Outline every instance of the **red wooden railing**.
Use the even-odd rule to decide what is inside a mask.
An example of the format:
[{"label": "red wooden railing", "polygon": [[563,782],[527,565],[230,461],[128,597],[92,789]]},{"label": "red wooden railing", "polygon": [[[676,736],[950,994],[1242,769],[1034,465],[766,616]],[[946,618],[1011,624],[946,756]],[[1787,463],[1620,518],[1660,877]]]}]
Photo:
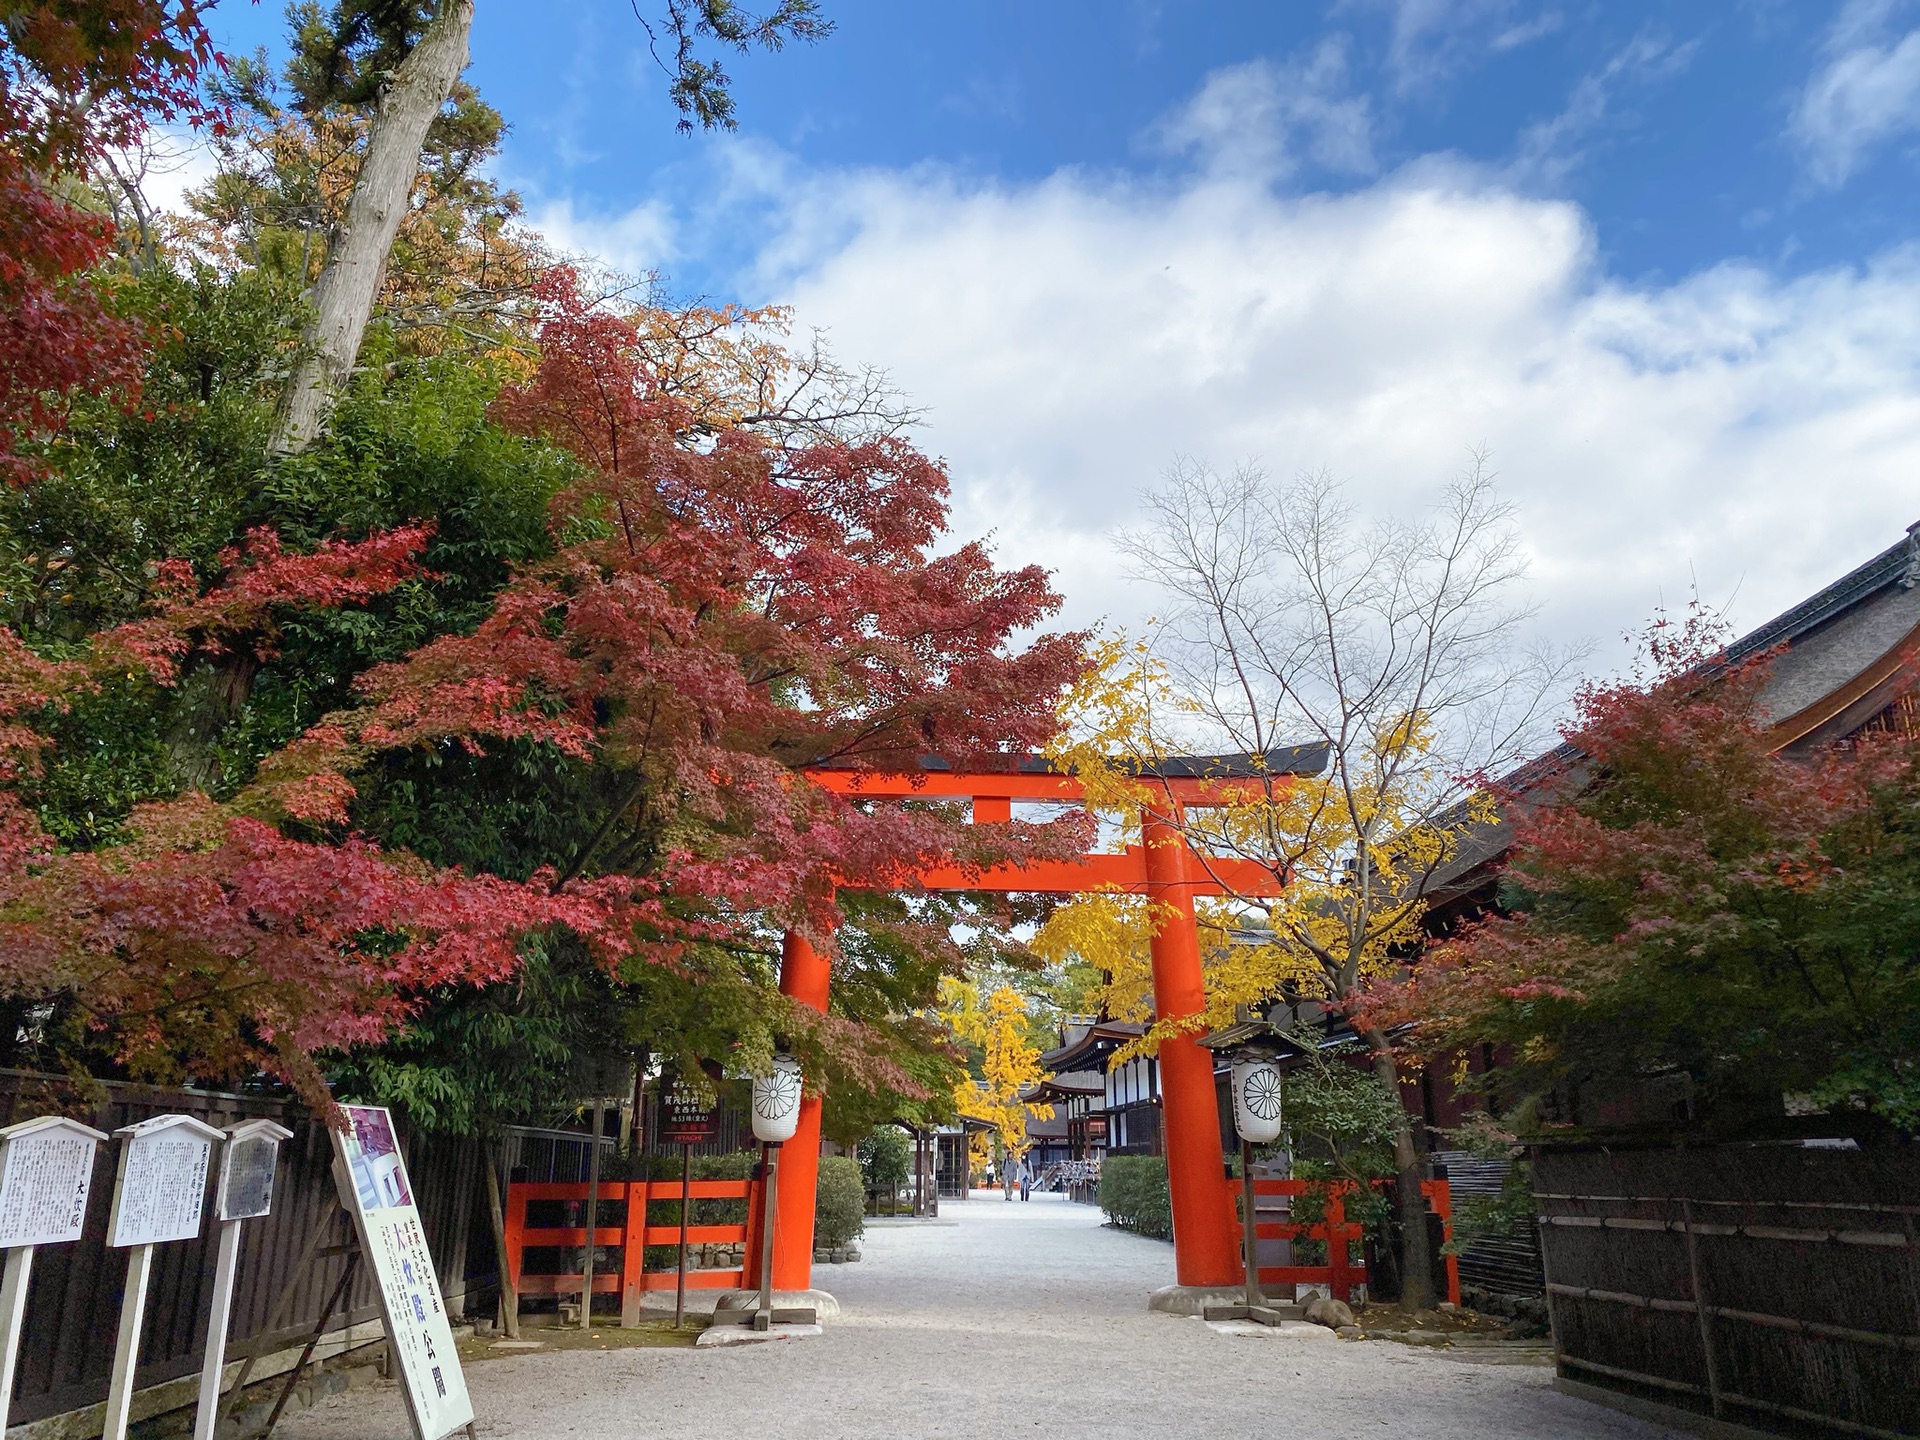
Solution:
[{"label": "red wooden railing", "polygon": [[[676,1246],[681,1235],[677,1224],[647,1225],[647,1203],[682,1201],[680,1181],[602,1181],[598,1194],[602,1203],[625,1203],[624,1223],[598,1226],[593,1239],[597,1248],[620,1248],[618,1268],[595,1269],[594,1293],[622,1295],[622,1325],[637,1324],[644,1292],[674,1289],[677,1269],[645,1270],[645,1247]],[[579,1296],[582,1274],[524,1274],[523,1251],[531,1247],[585,1248],[586,1226],[532,1227],[527,1224],[528,1205],[535,1201],[587,1202],[586,1183],[513,1183],[508,1188],[505,1222],[509,1283],[516,1295]],[[1363,1238],[1363,1227],[1346,1219],[1342,1195],[1353,1188],[1343,1183],[1327,1186],[1326,1218],[1313,1224],[1262,1222],[1255,1232],[1260,1239],[1305,1238],[1327,1243],[1328,1263],[1315,1266],[1260,1267],[1262,1285],[1326,1284],[1335,1298],[1350,1300],[1353,1286],[1366,1282],[1366,1264],[1350,1260],[1348,1243]],[[690,1226],[687,1233],[688,1244],[744,1244],[752,1222],[758,1187],[749,1180],[694,1180],[685,1192],[690,1199],[746,1199],[750,1211],[746,1223]],[[689,1270],[689,1289],[745,1288],[742,1269]],[[1447,1180],[1424,1181],[1422,1190],[1451,1240],[1451,1195]],[[1324,1183],[1295,1180],[1255,1180],[1256,1196],[1297,1197]],[[1445,1257],[1448,1298],[1457,1304],[1460,1297],[1457,1257]]]},{"label": "red wooden railing", "polygon": [[[1335,1299],[1350,1300],[1353,1287],[1367,1280],[1365,1263],[1350,1260],[1348,1242],[1362,1239],[1364,1228],[1346,1219],[1342,1195],[1351,1192],[1352,1184],[1286,1180],[1255,1180],[1255,1196],[1296,1197],[1323,1186],[1327,1193],[1325,1219],[1313,1224],[1267,1222],[1257,1223],[1256,1236],[1261,1239],[1308,1239],[1326,1242],[1328,1258],[1326,1265],[1261,1266],[1258,1276],[1262,1285],[1326,1284]],[[1434,1211],[1441,1219],[1445,1238],[1452,1239],[1450,1184],[1443,1179],[1423,1182],[1422,1189]],[[1457,1256],[1445,1256],[1448,1299],[1457,1305],[1460,1300]]]},{"label": "red wooden railing", "polygon": [[[688,1245],[745,1244],[758,1187],[750,1180],[693,1180],[683,1196],[680,1180],[602,1181],[598,1189],[601,1203],[625,1203],[624,1223],[598,1226],[594,1236],[595,1249],[618,1247],[621,1253],[618,1267],[596,1268],[593,1285],[595,1294],[620,1293],[623,1325],[637,1324],[644,1292],[675,1289],[677,1269],[645,1270],[645,1247],[677,1246],[681,1234],[679,1224],[646,1224],[647,1204],[708,1199],[747,1200],[749,1220],[736,1224],[688,1226]],[[584,1249],[588,1242],[586,1225],[535,1227],[526,1222],[530,1201],[567,1201],[585,1206],[589,1187],[584,1183],[510,1183],[505,1216],[508,1281],[515,1295],[579,1296],[582,1273],[526,1275],[522,1257],[526,1248],[555,1247]],[[741,1268],[688,1270],[689,1289],[743,1289]]]}]

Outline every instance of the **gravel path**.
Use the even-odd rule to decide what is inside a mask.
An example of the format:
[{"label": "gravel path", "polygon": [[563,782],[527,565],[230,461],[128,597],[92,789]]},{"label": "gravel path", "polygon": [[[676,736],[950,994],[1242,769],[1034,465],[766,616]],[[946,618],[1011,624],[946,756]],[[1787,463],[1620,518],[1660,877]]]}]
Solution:
[{"label": "gravel path", "polygon": [[[1555,1393],[1545,1366],[1486,1364],[1394,1344],[1229,1336],[1196,1321],[1146,1312],[1145,1295],[1173,1278],[1170,1246],[1102,1228],[1097,1211],[1050,1195],[1029,1202],[943,1202],[940,1222],[881,1222],[870,1227],[860,1264],[815,1267],[816,1282],[835,1291],[846,1312],[819,1337],[720,1349],[536,1353],[478,1364],[467,1371],[483,1437],[672,1437],[676,1440],[846,1440],[916,1436],[937,1440],[1128,1440],[1186,1435],[1212,1440],[1381,1436],[1401,1440],[1650,1440],[1667,1432]],[[401,1399],[391,1386],[376,1386],[336,1396],[280,1426],[282,1440],[409,1440]]]}]

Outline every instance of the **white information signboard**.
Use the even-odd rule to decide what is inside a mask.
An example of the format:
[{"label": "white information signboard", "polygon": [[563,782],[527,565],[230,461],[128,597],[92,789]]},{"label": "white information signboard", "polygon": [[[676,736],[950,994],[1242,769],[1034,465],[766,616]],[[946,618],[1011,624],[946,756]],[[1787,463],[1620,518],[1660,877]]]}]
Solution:
[{"label": "white information signboard", "polygon": [[96,1149],[108,1136],[76,1121],[49,1115],[0,1128],[0,1248],[5,1250],[4,1274],[0,1276],[0,1435],[5,1433],[34,1253],[38,1246],[74,1241],[82,1235]]},{"label": "white information signboard", "polygon": [[246,1219],[269,1215],[281,1143],[293,1136],[291,1131],[269,1119],[255,1118],[227,1127],[216,1187],[215,1210],[219,1226],[214,1288],[193,1440],[212,1440],[218,1423],[225,1354],[239,1250],[241,1226]]},{"label": "white information signboard", "polygon": [[336,1183],[342,1204],[354,1219],[366,1260],[372,1267],[378,1284],[391,1354],[398,1361],[416,1434],[422,1440],[438,1440],[471,1425],[474,1417],[445,1307],[388,1111],[382,1107],[342,1105],[350,1129],[334,1133]]},{"label": "white information signboard", "polygon": [[223,1148],[216,1194],[216,1218],[223,1223],[269,1215],[281,1141],[291,1138],[292,1132],[271,1121],[259,1119],[229,1127],[227,1141]]},{"label": "white information signboard", "polygon": [[103,1133],[62,1117],[48,1116],[0,1130],[0,1249],[71,1242],[81,1237],[98,1143],[107,1139]]},{"label": "white information signboard", "polygon": [[114,1132],[124,1139],[108,1244],[119,1248],[195,1238],[201,1233],[213,1143],[222,1138],[220,1131],[185,1116],[161,1116]]},{"label": "white information signboard", "polygon": [[115,1130],[122,1143],[116,1189],[108,1231],[108,1245],[130,1249],[113,1367],[101,1440],[126,1440],[154,1245],[198,1237],[201,1232],[213,1145],[224,1139],[223,1132],[193,1117],[171,1113]]}]

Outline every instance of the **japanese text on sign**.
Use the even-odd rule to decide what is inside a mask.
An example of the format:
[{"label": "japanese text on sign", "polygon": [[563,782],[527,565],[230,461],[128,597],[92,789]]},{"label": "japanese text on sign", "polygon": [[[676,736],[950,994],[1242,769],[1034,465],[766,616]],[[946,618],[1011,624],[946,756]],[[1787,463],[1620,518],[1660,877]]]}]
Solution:
[{"label": "japanese text on sign", "polygon": [[115,1224],[109,1243],[117,1247],[190,1239],[200,1234],[212,1145],[211,1139],[165,1131],[130,1139],[119,1183]]},{"label": "japanese text on sign", "polygon": [[399,1363],[415,1428],[422,1440],[438,1440],[471,1422],[473,1415],[437,1278],[387,1110],[379,1107],[342,1106],[350,1130],[335,1134],[336,1181],[343,1203],[355,1218],[365,1255],[377,1279],[391,1352]]},{"label": "japanese text on sign", "polygon": [[50,1130],[11,1138],[4,1147],[4,1169],[0,1171],[0,1247],[55,1244],[79,1239],[83,1228],[97,1144],[91,1137],[68,1130]]}]

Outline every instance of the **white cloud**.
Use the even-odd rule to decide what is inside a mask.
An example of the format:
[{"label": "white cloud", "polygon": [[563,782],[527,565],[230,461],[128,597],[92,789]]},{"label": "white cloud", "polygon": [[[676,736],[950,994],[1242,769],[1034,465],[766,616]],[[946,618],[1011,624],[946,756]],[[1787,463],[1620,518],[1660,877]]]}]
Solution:
[{"label": "white cloud", "polygon": [[1321,43],[1310,55],[1280,66],[1263,59],[1227,67],[1209,74],[1199,93],[1158,128],[1156,138],[1170,152],[1196,154],[1212,173],[1277,177],[1293,173],[1303,158],[1323,170],[1344,175],[1373,173],[1369,99],[1350,92],[1345,37],[1333,35]]},{"label": "white cloud", "polygon": [[1677,45],[1662,36],[1643,32],[1575,84],[1562,111],[1550,119],[1528,126],[1519,137],[1512,167],[1513,177],[1525,187],[1555,187],[1586,159],[1586,140],[1612,118],[1618,93],[1626,85],[1659,83],[1680,74],[1691,61],[1698,42]]},{"label": "white cloud", "polygon": [[563,254],[595,257],[624,273],[638,276],[669,266],[675,254],[675,224],[669,208],[662,202],[645,203],[619,215],[605,216],[578,213],[570,200],[562,199],[541,206],[527,217],[530,225],[544,235]]},{"label": "white cloud", "polygon": [[156,212],[185,214],[187,194],[210,180],[217,170],[218,158],[211,145],[188,128],[155,127],[146,132],[137,146],[116,153],[112,160],[118,169],[137,185],[146,204]]},{"label": "white cloud", "polygon": [[1802,153],[1809,176],[1816,183],[1829,188],[1843,185],[1877,147],[1896,137],[1920,130],[1920,28],[1897,33],[1892,22],[1902,5],[1895,0],[1849,0],[1834,21],[1822,49],[1822,58],[1799,98],[1789,123],[1789,134]]},{"label": "white cloud", "polygon": [[[1920,246],[1789,281],[1750,265],[1720,265],[1673,284],[1629,284],[1604,273],[1586,214],[1575,204],[1525,195],[1498,176],[1431,159],[1344,194],[1279,194],[1258,165],[1203,163],[1174,181],[1063,171],[1034,184],[987,184],[938,168],[809,173],[761,148],[740,146],[714,186],[774,225],[739,287],[750,298],[790,301],[848,360],[884,366],[929,414],[922,441],[952,464],[959,533],[993,532],[1004,560],[1053,567],[1075,625],[1107,616],[1137,625],[1156,601],[1132,585],[1108,537],[1174,456],[1196,454],[1224,467],[1252,457],[1278,475],[1327,467],[1376,512],[1420,504],[1483,443],[1521,513],[1547,631],[1611,640],[1697,581],[1709,602],[1737,595],[1735,619],[1757,624],[1893,542],[1920,513]],[[747,227],[718,213],[694,221],[671,244],[694,254]]]},{"label": "white cloud", "polygon": [[1392,11],[1387,66],[1397,90],[1404,94],[1428,89],[1472,64],[1484,54],[1509,49],[1545,34],[1558,25],[1559,16],[1551,10],[1537,16],[1516,18],[1517,0],[1344,0],[1348,5]]}]

